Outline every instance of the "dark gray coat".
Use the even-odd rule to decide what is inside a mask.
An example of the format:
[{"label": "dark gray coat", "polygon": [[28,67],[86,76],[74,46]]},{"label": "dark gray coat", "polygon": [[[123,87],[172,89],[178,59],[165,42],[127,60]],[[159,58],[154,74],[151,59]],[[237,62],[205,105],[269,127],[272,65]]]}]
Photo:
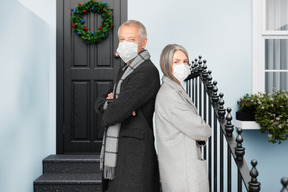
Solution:
[{"label": "dark gray coat", "polygon": [[[158,70],[150,60],[144,62],[122,82],[119,96],[108,105],[107,109],[103,112],[103,104],[105,103],[108,93],[112,92],[113,88],[112,88],[104,95],[96,100],[95,107],[96,112],[102,114],[102,126],[107,127],[116,123],[121,123],[120,133],[118,147],[118,153],[116,166],[115,179],[113,180],[103,180],[103,189],[109,192],[159,192],[159,174],[157,157],[154,146],[153,125],[152,117],[153,118],[155,98],[160,87],[160,82]],[[124,72],[121,67],[118,74],[117,82]],[[136,116],[132,116],[132,111],[136,111]]]}]

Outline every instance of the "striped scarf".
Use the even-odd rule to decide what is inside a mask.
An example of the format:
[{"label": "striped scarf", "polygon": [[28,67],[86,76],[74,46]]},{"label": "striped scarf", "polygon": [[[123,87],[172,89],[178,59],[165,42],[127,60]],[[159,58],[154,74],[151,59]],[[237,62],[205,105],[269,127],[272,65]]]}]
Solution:
[{"label": "striped scarf", "polygon": [[[119,133],[120,131],[121,123],[117,123],[113,125],[106,128],[104,132],[102,145],[100,157],[100,170],[103,171],[103,178],[113,180],[115,177],[115,171],[117,158],[118,148]],[[120,92],[121,85],[125,78],[129,75],[141,64],[146,60],[150,59],[150,55],[147,50],[142,51],[144,52],[139,53],[129,66],[128,65],[126,70],[118,82],[114,84],[113,93],[115,99],[117,99]]]}]

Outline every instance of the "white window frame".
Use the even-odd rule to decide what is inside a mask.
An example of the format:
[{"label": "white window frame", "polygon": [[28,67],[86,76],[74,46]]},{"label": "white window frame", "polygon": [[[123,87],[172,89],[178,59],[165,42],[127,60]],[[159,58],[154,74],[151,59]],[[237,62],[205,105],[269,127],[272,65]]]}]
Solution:
[{"label": "white window frame", "polygon": [[274,72],[288,72],[288,70],[265,70],[265,39],[288,39],[288,31],[267,31],[266,28],[266,0],[253,0],[253,29],[252,27],[253,33],[253,50],[252,48],[253,54],[253,82],[252,87],[253,93],[261,92],[265,92],[265,72],[273,71]]}]

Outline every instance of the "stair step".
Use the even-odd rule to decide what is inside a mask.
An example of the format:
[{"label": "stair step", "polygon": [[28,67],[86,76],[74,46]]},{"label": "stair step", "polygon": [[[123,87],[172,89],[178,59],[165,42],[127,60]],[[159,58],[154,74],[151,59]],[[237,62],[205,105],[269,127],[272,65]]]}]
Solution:
[{"label": "stair step", "polygon": [[99,174],[63,174],[57,173],[59,174],[44,174],[34,181],[35,183],[40,184],[45,184],[49,183],[58,184],[79,184],[77,183],[86,184],[96,184],[101,183],[101,175]]},{"label": "stair step", "polygon": [[100,172],[99,164],[100,162],[99,155],[51,155],[49,156],[43,160],[43,174],[67,173],[74,174],[78,174],[83,173],[87,174],[98,173]]},{"label": "stair step", "polygon": [[101,192],[101,174],[64,174],[59,173],[55,174],[44,174],[34,181],[34,192],[73,192]]},{"label": "stair step", "polygon": [[43,166],[43,175],[34,181],[34,192],[102,192],[101,185],[101,174],[99,166],[100,162],[99,155],[51,155],[42,160]]}]

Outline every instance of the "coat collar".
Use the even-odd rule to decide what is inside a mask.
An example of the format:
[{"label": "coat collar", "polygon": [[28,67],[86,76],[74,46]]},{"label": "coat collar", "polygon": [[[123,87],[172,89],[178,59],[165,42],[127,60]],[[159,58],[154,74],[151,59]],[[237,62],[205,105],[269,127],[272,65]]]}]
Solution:
[{"label": "coat collar", "polygon": [[191,98],[188,95],[182,86],[177,83],[166,76],[163,76],[162,79],[163,83],[166,83],[167,84],[174,89],[177,90],[177,91],[186,101],[192,105],[195,105],[192,102]]}]

